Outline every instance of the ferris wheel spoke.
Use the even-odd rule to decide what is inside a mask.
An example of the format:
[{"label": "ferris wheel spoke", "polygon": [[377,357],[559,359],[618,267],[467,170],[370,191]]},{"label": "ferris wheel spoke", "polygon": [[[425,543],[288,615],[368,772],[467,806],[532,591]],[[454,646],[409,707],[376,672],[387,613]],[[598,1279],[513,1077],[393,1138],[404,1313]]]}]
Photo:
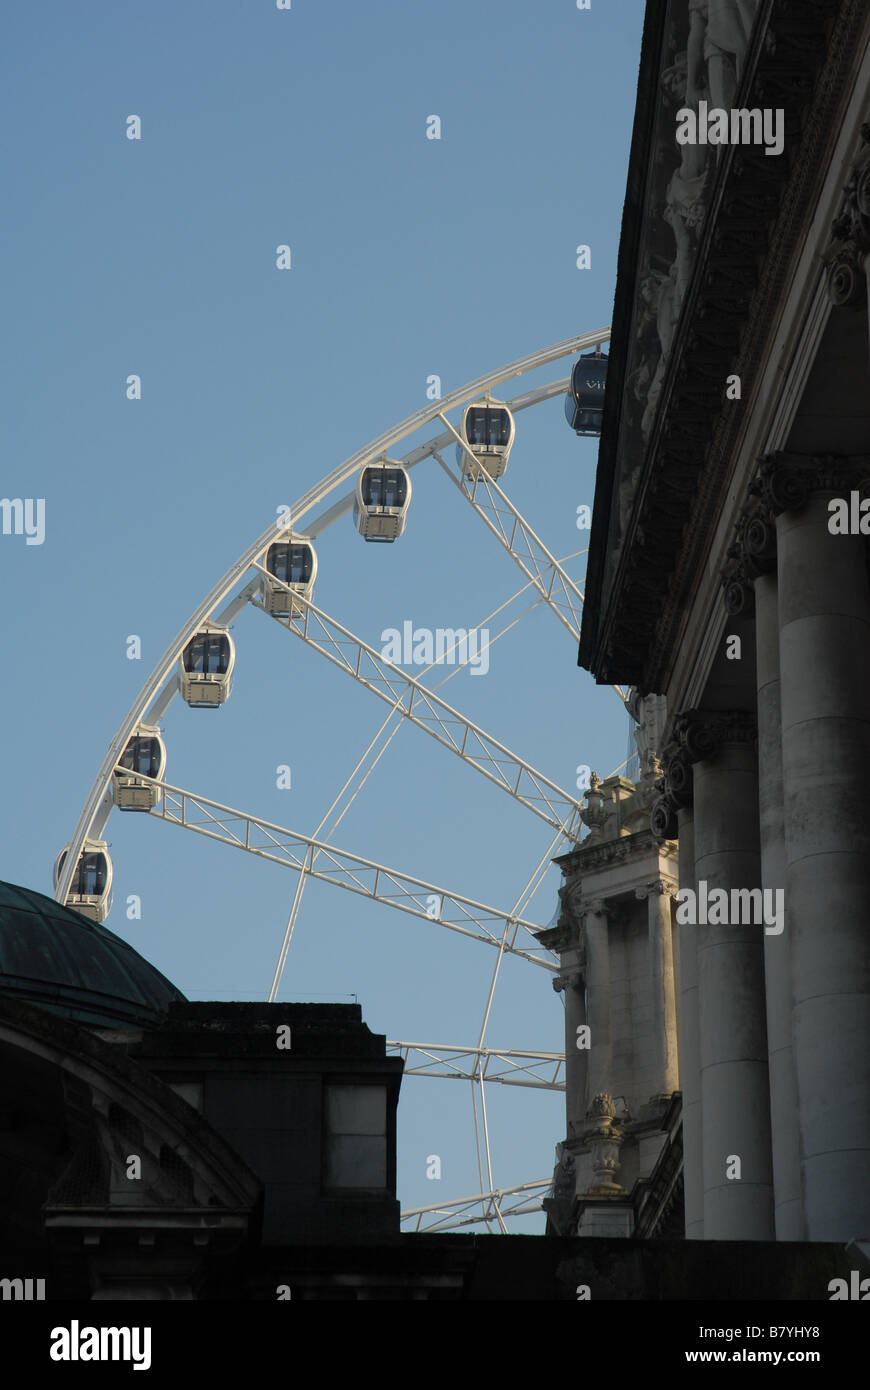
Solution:
[{"label": "ferris wheel spoke", "polygon": [[565,834],[575,838],[581,808],[567,792],[445,702],[309,601],[296,596],[299,606],[304,608],[304,616],[268,615],[383,700],[401,710],[406,717],[534,813]]},{"label": "ferris wheel spoke", "polygon": [[[579,641],[584,595],[497,483],[483,468],[478,467],[470,478],[463,468],[454,469],[437,450],[434,456],[443,470],[518,566],[528,578],[554,613],[575,639]],[[459,433],[450,425],[452,434],[473,461],[474,456]]]},{"label": "ferris wheel spoke", "polygon": [[[527,920],[510,918],[502,910],[391,868],[172,785],[143,775],[142,780],[162,791],[161,803],[147,813],[153,818],[187,829],[317,879],[359,894],[498,949],[502,942],[496,927],[519,925],[534,935],[541,927]],[[510,946],[510,953],[554,973],[558,967],[539,953]]]},{"label": "ferris wheel spoke", "polygon": [[[401,712],[394,706],[389,712],[314,831],[314,836],[330,841],[341,822],[402,726],[403,720]],[[269,1002],[275,1002],[282,978],[304,891],[307,869],[302,869],[297,883],[268,997]],[[483,627],[524,593],[530,585],[526,584],[495,608],[478,626]],[[537,599],[490,640],[490,648],[541,601]],[[457,666],[440,680],[435,688],[439,688],[460,671],[463,667]],[[344,798],[343,804],[327,832],[325,825]],[[434,664],[421,672],[421,678],[436,668]],[[513,942],[519,929],[515,924],[512,936]],[[558,833],[553,843],[557,843],[564,837]],[[382,738],[381,747],[374,751]]]}]

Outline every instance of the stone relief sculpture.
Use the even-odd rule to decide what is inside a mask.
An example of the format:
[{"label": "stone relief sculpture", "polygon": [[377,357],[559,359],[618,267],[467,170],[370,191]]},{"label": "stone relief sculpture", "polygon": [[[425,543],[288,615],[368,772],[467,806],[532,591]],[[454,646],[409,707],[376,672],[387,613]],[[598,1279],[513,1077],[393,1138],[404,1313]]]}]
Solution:
[{"label": "stone relief sculpture", "polygon": [[[688,83],[686,104],[696,108],[699,99],[706,99],[711,106],[730,109],[742,75],[743,65],[756,15],[758,0],[689,0],[690,29],[687,50]],[[706,78],[704,90],[701,84],[702,74]]]},{"label": "stone relief sculpture", "polygon": [[663,744],[664,731],[667,718],[667,704],[665,696],[654,694],[639,696],[635,691],[629,704],[629,712],[637,723],[634,734],[639,756],[641,778],[657,778],[661,776],[659,757]]},{"label": "stone relief sculpture", "polygon": [[[639,273],[633,354],[627,376],[626,402],[632,405],[628,418],[630,429],[639,432],[639,445],[647,446],[657,414],[669,359],[691,278],[710,195],[710,185],[723,145],[676,143],[676,112],[688,106],[698,115],[701,100],[711,107],[732,108],[743,71],[758,8],[758,0],[687,0],[688,35],[682,26],[672,38],[673,61],[661,74],[660,82],[668,117],[661,122],[661,153],[666,162],[663,172],[657,176],[645,215],[652,233],[645,266]],[[615,495],[613,549],[615,558],[625,538],[642,466],[643,448],[625,447]],[[667,137],[668,126],[674,131],[673,144]],[[671,149],[674,162],[668,166]]]},{"label": "stone relief sculpture", "polygon": [[658,344],[658,363],[647,388],[646,403],[641,423],[644,440],[648,438],[657,407],[668,357],[679,317],[681,298],[677,281],[677,262],[675,261],[667,275],[651,270],[640,283],[640,295],[649,315],[654,321]]},{"label": "stone relief sculpture", "polygon": [[[706,188],[710,159],[708,145],[678,145],[674,147],[680,151],[680,162],[673,171],[667,185],[661,215],[673,234],[675,255],[666,274],[651,270],[640,281],[640,297],[646,309],[645,320],[654,319],[658,350],[658,363],[646,387],[641,429],[644,441],[648,439],[656,411],[669,355],[696,255],[698,235],[706,212]],[[697,109],[701,94],[699,83],[690,79],[687,53],[676,54],[674,63],[663,72],[661,79],[662,90],[674,110],[687,106]]]}]

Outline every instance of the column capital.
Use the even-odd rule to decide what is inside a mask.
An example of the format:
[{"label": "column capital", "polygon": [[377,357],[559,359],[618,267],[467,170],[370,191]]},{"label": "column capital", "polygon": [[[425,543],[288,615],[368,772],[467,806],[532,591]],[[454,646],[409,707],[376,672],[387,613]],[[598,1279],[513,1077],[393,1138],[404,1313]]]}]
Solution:
[{"label": "column capital", "polygon": [[847,492],[856,488],[866,495],[870,492],[870,455],[802,455],[785,451],[777,451],[761,457],[749,492],[759,497],[769,516],[775,518],[785,511],[800,510],[806,503],[813,492]]},{"label": "column capital", "polygon": [[866,268],[865,259],[870,253],[870,124],[866,123],[861,126],[861,151],[843,191],[843,198],[837,215],[831,225],[832,240],[825,257],[827,265],[827,287],[829,298],[834,306],[862,309],[866,302]]},{"label": "column capital", "polygon": [[742,512],[735,526],[734,537],[726,553],[728,557],[721,573],[726,609],[730,616],[749,615],[754,607],[754,581],[762,575],[775,573],[777,560],[775,516],[765,504],[756,502]]},{"label": "column capital", "polygon": [[692,764],[717,758],[724,744],[753,744],[757,737],[757,724],[754,716],[748,712],[740,710],[715,710],[691,709],[677,714],[674,721],[674,733]]},{"label": "column capital", "polygon": [[584,903],[581,909],[581,914],[584,918],[590,914],[607,916],[607,911],[605,899],[598,898],[589,900]]},{"label": "column capital", "polygon": [[678,838],[677,811],[692,804],[693,796],[693,774],[691,762],[686,749],[673,742],[665,748],[663,756],[663,776],[654,783],[658,794],[650,810],[650,824],[653,837],[659,841]]},{"label": "column capital", "polygon": [[673,898],[678,891],[677,884],[673,881],[662,878],[657,878],[640,887],[636,888],[635,893],[636,900],[644,900],[659,895],[666,895]]},{"label": "column capital", "polygon": [[560,993],[565,991],[569,988],[582,989],[585,983],[582,971],[578,969],[572,969],[572,970],[561,972],[552,979],[552,986],[555,992]]}]

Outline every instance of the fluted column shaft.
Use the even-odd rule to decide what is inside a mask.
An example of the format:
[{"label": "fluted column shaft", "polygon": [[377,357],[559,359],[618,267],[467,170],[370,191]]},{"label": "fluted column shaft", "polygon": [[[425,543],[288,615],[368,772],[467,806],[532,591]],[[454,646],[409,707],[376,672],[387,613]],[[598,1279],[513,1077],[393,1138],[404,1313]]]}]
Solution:
[{"label": "fluted column shaft", "polygon": [[650,1095],[669,1095],[678,1088],[677,1034],[671,904],[674,887],[663,880],[658,880],[637,893],[647,900],[652,1017],[652,1075]]},{"label": "fluted column shaft", "polygon": [[[783,931],[763,934],[775,1226],[777,1240],[804,1239],[797,1087],[791,1039],[793,997],[791,951],[793,934],[788,913]],[[778,587],[775,572],[755,578],[757,701],[761,878],[763,888],[773,892],[786,889],[786,861],[782,773],[781,684],[780,680]]]},{"label": "fluted column shaft", "polygon": [[788,920],[792,938],[794,997],[793,1042],[799,1101],[806,1231],[809,1240],[842,1241],[870,1228],[870,950],[867,931],[870,912],[870,818],[867,807],[870,742],[870,601],[867,579],[865,541],[859,536],[831,534],[828,529],[830,490],[814,489],[803,506],[781,511],[777,519],[782,704],[782,732]]},{"label": "fluted column shaft", "polygon": [[[700,1050],[698,1004],[697,930],[694,924],[682,923],[678,928],[680,940],[680,1026],[679,1045],[683,1124],[685,1233],[688,1239],[704,1239],[700,1070]],[[695,890],[694,818],[691,806],[677,811],[679,834],[679,887]]]},{"label": "fluted column shaft", "polygon": [[564,981],[565,1009],[565,1057],[567,1132],[569,1137],[581,1134],[589,1101],[587,1097],[587,1079],[589,1052],[588,1048],[578,1049],[578,1030],[587,1023],[583,976],[573,971]]},{"label": "fluted column shaft", "polygon": [[587,1018],[592,1036],[588,1064],[587,1094],[589,1106],[596,1095],[610,1091],[612,1070],[611,1059],[610,963],[609,954],[608,920],[603,903],[595,902],[587,906],[584,913],[586,952]]},{"label": "fluted column shaft", "polygon": [[[768,1070],[761,925],[731,921],[697,924],[698,996],[703,1146],[704,1232],[705,1239],[769,1240],[774,1237]],[[757,765],[751,741],[725,735],[713,756],[697,762],[694,768],[695,873],[699,886],[705,881],[708,889],[751,889],[760,885]]]}]

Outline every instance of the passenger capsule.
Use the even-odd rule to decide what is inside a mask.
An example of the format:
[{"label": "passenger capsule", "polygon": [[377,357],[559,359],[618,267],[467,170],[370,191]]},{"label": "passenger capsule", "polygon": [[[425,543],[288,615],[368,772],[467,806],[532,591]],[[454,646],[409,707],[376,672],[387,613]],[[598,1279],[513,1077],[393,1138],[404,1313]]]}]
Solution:
[{"label": "passenger capsule", "polygon": [[565,411],[568,422],[578,435],[599,436],[601,432],[608,357],[598,351],[580,357],[575,363],[572,372],[570,387],[565,399]]},{"label": "passenger capsule", "polygon": [[[515,422],[510,410],[503,404],[486,399],[465,406],[459,432],[468,445],[476,461],[491,478],[498,479],[506,469],[515,434]],[[457,443],[456,450],[456,459],[466,477],[473,480],[478,471],[467,450]]]},{"label": "passenger capsule", "polygon": [[363,468],[358,475],[354,511],[354,520],[359,531],[368,542],[392,542],[403,533],[411,495],[411,481],[406,469],[392,460],[385,458]]},{"label": "passenger capsule", "polygon": [[231,677],[235,659],[234,644],[226,628],[213,623],[205,623],[188,643],[179,659],[182,696],[191,707],[217,708],[228,698],[231,687]]},{"label": "passenger capsule", "polygon": [[144,781],[141,775],[157,779],[163,779],[166,765],[166,749],[157,727],[139,724],[137,731],[130,739],[120,759],[113,777],[113,801],[121,810],[148,811],[158,805],[161,795],[160,789]]},{"label": "passenger capsule", "polygon": [[308,538],[291,536],[287,541],[275,542],[269,548],[264,566],[279,583],[274,583],[265,576],[261,576],[261,598],[266,611],[277,616],[290,617],[304,614],[304,605],[296,600],[296,594],[305,599],[311,599],[317,572],[317,555]]},{"label": "passenger capsule", "polygon": [[[105,841],[87,839],[84,845],[66,897],[66,905],[92,920],[102,922],[106,920],[111,906],[112,864]],[[57,857],[54,872],[54,885],[56,890],[69,848],[67,844]]]}]

